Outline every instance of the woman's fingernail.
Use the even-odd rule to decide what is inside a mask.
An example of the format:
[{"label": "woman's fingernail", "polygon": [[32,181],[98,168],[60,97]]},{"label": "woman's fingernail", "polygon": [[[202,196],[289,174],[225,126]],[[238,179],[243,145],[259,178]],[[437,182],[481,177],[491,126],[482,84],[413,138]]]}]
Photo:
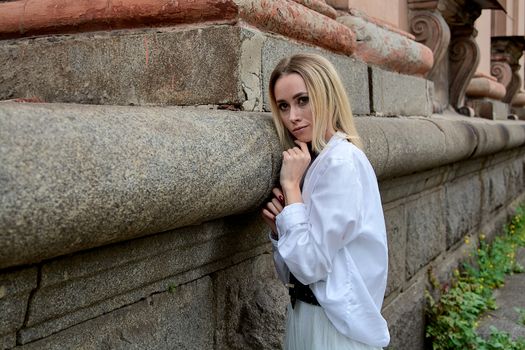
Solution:
[{"label": "woman's fingernail", "polygon": [[284,197],[281,195],[280,196],[279,194],[278,199],[281,204],[284,204]]}]

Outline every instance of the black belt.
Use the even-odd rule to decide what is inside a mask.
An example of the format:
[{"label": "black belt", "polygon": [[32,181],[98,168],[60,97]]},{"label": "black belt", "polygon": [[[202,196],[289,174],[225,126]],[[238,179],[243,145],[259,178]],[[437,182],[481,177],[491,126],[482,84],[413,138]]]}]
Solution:
[{"label": "black belt", "polygon": [[288,285],[292,308],[294,308],[296,300],[302,301],[312,305],[320,306],[320,305],[315,296],[308,285],[305,285],[298,281],[294,275],[290,271],[290,282]]}]

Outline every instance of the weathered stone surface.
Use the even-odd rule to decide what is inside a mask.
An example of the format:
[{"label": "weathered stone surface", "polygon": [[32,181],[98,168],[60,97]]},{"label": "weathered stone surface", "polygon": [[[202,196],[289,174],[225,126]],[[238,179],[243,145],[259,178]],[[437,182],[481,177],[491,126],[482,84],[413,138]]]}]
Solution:
[{"label": "weathered stone surface", "polygon": [[79,348],[102,349],[106,348],[115,349],[142,349],[146,348],[167,349],[213,349],[214,316],[210,311],[213,307],[213,290],[210,277],[206,277],[190,283],[174,287],[171,292],[166,292],[152,295],[139,302],[126,306],[94,319],[90,320],[38,341],[20,346],[15,349],[50,349]]},{"label": "weathered stone surface", "polygon": [[[291,1],[283,0],[228,0],[212,1],[208,0],[178,1],[165,4],[150,0],[131,0],[118,3],[118,5],[101,0],[94,0],[87,3],[80,3],[69,0],[44,0],[32,3],[28,3],[21,0],[14,0],[7,3],[0,3],[0,38],[7,38],[31,35],[66,33],[127,28],[138,28],[159,27],[180,24],[214,22],[236,24],[242,20],[255,27],[348,55],[352,54],[355,46],[355,35],[349,28],[314,10]],[[335,14],[325,4],[324,10]],[[302,3],[313,4],[312,0],[306,1]]]},{"label": "weathered stone surface", "polygon": [[22,268],[22,269],[0,272],[0,349],[9,348],[15,345],[16,338],[15,333],[18,329],[22,327],[27,311],[30,293],[37,285],[37,268]]},{"label": "weathered stone surface", "polygon": [[476,230],[479,225],[481,212],[481,200],[482,192],[481,183],[476,175],[471,177],[464,177],[448,183],[445,187],[445,209],[447,248],[449,248],[467,234]]},{"label": "weathered stone surface", "polygon": [[441,252],[445,250],[446,243],[443,206],[443,194],[441,190],[437,190],[426,194],[413,201],[406,204],[408,232],[407,233],[407,256],[406,263],[407,279],[415,275],[421,268],[427,264]]},{"label": "weathered stone surface", "polygon": [[391,337],[391,341],[389,345],[386,349],[396,350],[400,349],[407,350],[419,350],[424,349],[425,330],[424,325],[425,316],[424,309],[425,304],[424,293],[425,285],[424,280],[421,279],[416,281],[409,289],[392,301],[389,305],[385,307],[383,313],[388,323]]},{"label": "weathered stone surface", "polygon": [[7,103],[0,105],[1,172],[0,233],[0,267],[32,262],[88,248],[176,228],[258,208],[270,192],[278,172],[280,151],[270,119],[264,115],[181,108],[152,108],[67,105],[26,105]]},{"label": "weathered stone surface", "polygon": [[330,60],[334,65],[339,74],[347,92],[352,107],[353,113],[357,115],[370,113],[367,65],[354,59],[344,56],[326,52],[321,50],[292,42],[276,38],[268,38],[264,43],[262,50],[262,80],[264,104],[264,110],[270,111],[268,86],[271,73],[278,62],[283,58],[291,55],[295,53],[305,52],[321,54]]},{"label": "weathered stone surface", "polygon": [[501,100],[505,96],[506,92],[505,86],[498,82],[496,78],[483,76],[475,76],[470,82],[466,90],[466,96],[470,97],[479,98],[487,97],[496,100]]},{"label": "weathered stone surface", "polygon": [[213,278],[216,292],[216,327],[215,336],[217,349],[281,349],[284,332],[286,306],[289,302],[287,290],[282,283],[277,279],[271,254],[265,254],[216,273]]},{"label": "weathered stone surface", "polygon": [[[5,41],[0,43],[0,99],[6,99],[36,96],[47,102],[64,102],[121,105],[139,105],[238,104],[245,101],[240,79],[239,61],[243,30],[237,27],[225,26],[212,26],[205,28],[170,31],[127,32],[115,34],[103,33]],[[38,55],[30,54],[38,51]]]},{"label": "weathered stone surface", "polygon": [[474,110],[476,116],[488,119],[497,120],[504,120],[508,119],[509,111],[508,104],[504,103],[500,101],[488,99],[466,99],[466,105]]},{"label": "weathered stone surface", "polygon": [[397,72],[402,74],[424,76],[432,68],[433,62],[433,55],[431,50],[427,47],[404,35],[386,29],[372,22],[367,21],[366,17],[361,17],[356,15],[338,16],[337,21],[347,26],[355,32],[357,41],[356,48],[354,55],[365,62],[389,70]]},{"label": "weathered stone surface", "polygon": [[482,199],[482,216],[490,216],[491,213],[500,209],[506,204],[508,195],[507,188],[507,180],[506,171],[502,171],[501,167],[486,169],[481,173],[481,177],[483,185]]},{"label": "weathered stone surface", "polygon": [[398,74],[393,72],[389,72],[376,67],[369,67],[370,80],[371,113],[381,116],[431,116],[433,109],[433,105],[431,93],[432,87],[432,83],[422,78]]},{"label": "weathered stone surface", "polygon": [[405,208],[403,205],[398,205],[393,207],[385,206],[384,208],[385,220],[387,231],[389,258],[389,263],[388,280],[386,292],[386,296],[403,286],[405,279],[405,264],[407,252],[407,230]]},{"label": "weathered stone surface", "polygon": [[183,284],[247,258],[271,249],[268,245],[268,230],[257,214],[227,218],[197,226],[188,227],[153,236],[101,248],[54,260],[43,265],[40,285],[33,298],[26,328],[20,332],[20,342],[25,343],[35,340],[145,298],[153,293],[166,291],[171,284]]}]

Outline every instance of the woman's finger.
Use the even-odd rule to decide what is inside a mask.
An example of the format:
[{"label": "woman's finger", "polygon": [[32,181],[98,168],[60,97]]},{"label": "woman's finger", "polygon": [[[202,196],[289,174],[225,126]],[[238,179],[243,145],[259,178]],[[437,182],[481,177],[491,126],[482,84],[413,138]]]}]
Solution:
[{"label": "woman's finger", "polygon": [[284,206],[285,202],[284,195],[280,189],[276,187],[272,189],[272,191],[274,195],[279,201],[281,204],[282,205]]},{"label": "woman's finger", "polygon": [[278,210],[273,202],[268,202],[266,206],[267,210],[268,210],[275,216],[279,214],[280,212],[280,210]]},{"label": "woman's finger", "polygon": [[263,219],[268,220],[275,221],[275,217],[269,210],[264,208],[262,211],[262,213]]},{"label": "woman's finger", "polygon": [[300,148],[302,152],[309,153],[308,147],[306,143],[298,140],[294,140],[294,141]]},{"label": "woman's finger", "polygon": [[277,198],[273,198],[272,201],[272,202],[274,206],[277,210],[278,211],[277,215],[278,214],[283,210],[283,207],[279,200]]}]

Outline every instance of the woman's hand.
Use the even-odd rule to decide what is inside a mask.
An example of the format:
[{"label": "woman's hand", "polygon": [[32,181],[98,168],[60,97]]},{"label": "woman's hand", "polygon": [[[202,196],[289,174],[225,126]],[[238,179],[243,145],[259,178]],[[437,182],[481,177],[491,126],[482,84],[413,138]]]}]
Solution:
[{"label": "woman's hand", "polygon": [[272,232],[272,236],[277,240],[277,231],[275,221],[276,216],[282,211],[285,201],[284,196],[282,192],[279,188],[274,188],[272,191],[274,196],[271,201],[267,203],[265,208],[263,208],[262,212],[262,216],[266,224],[271,228]]},{"label": "woman's hand", "polygon": [[280,173],[280,181],[286,200],[286,204],[302,202],[302,198],[300,189],[301,181],[305,172],[309,165],[311,160],[310,154],[306,143],[296,140],[295,143],[300,147],[294,147],[283,152],[283,162]]}]

